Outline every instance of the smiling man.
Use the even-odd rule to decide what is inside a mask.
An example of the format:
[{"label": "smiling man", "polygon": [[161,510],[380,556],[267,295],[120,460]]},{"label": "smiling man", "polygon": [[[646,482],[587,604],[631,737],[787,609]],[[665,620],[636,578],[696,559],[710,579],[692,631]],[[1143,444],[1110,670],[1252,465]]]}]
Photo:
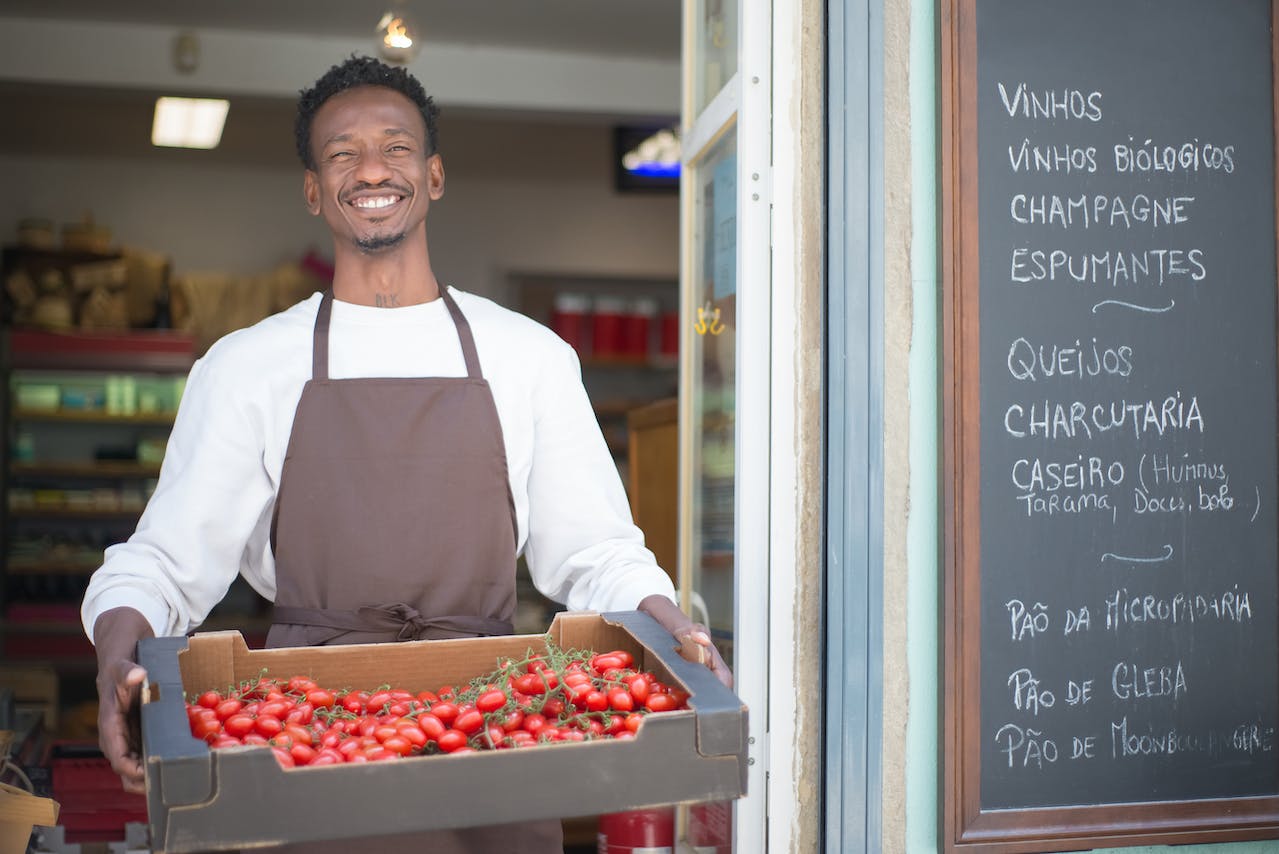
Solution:
[{"label": "smiling man", "polygon": [[[366,57],[335,66],[300,97],[296,131],[307,209],[325,220],[334,238],[335,273],[332,289],[219,341],[193,367],[157,486],[132,538],[109,549],[89,585],[81,615],[98,651],[101,747],[129,789],[140,789],[144,776],[128,723],[144,674],[133,660],[138,639],[155,634],[184,634],[199,626],[239,573],[275,604],[269,646],[294,646],[509,634],[515,606],[515,564],[522,552],[538,590],[573,609],[648,611],[726,683],[731,677],[704,629],[676,608],[671,582],[645,547],[584,390],[575,352],[546,328],[473,294],[439,284],[431,264],[426,227],[430,206],[444,196],[445,169],[437,145],[435,105],[411,75]],[[411,849],[438,852],[559,852],[561,845],[558,820],[519,827],[483,828],[434,834]]]}]

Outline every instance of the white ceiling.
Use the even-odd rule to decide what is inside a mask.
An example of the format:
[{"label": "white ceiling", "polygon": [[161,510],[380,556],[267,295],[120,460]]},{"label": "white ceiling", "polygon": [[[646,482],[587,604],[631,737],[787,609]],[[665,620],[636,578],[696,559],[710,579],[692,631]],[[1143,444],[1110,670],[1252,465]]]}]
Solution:
[{"label": "white ceiling", "polygon": [[[410,0],[402,5],[418,21],[428,42],[529,48],[541,50],[678,60],[680,43],[680,0]],[[331,37],[370,38],[381,14],[395,0],[205,0],[5,0],[0,5],[0,16],[51,19],[284,33],[305,33]]]},{"label": "white ceiling", "polygon": [[[0,134],[0,154],[35,155],[182,156],[153,150],[148,141],[150,106],[157,94],[205,94],[233,99],[222,148],[207,159],[267,165],[292,163],[291,124],[296,92],[345,55],[375,51],[374,26],[392,0],[0,0],[0,114],[7,132]],[[669,124],[678,111],[680,0],[411,0],[405,5],[424,31],[424,48],[410,68],[443,106],[446,119],[467,139],[473,135],[466,126],[542,126],[634,124]],[[193,30],[201,42],[201,66],[196,74],[179,75],[170,62],[172,41],[179,31]]]}]

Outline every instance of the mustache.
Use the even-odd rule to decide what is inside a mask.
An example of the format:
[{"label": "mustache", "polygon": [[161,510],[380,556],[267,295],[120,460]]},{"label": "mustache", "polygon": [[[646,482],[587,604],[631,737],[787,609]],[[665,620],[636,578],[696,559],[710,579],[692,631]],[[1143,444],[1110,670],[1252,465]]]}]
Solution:
[{"label": "mustache", "polygon": [[363,182],[361,182],[343,193],[341,199],[344,203],[349,201],[357,194],[370,191],[394,191],[405,197],[409,197],[413,194],[409,188],[389,182],[375,185]]}]

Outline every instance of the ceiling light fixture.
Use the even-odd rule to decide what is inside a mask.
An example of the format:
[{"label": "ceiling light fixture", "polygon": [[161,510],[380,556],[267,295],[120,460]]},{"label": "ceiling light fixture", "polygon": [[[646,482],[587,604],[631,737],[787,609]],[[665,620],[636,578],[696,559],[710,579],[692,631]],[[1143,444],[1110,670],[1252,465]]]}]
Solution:
[{"label": "ceiling light fixture", "polygon": [[229,101],[218,99],[198,99],[171,97],[159,97],[156,101],[152,132],[152,142],[154,146],[211,149],[219,144],[229,107]]},{"label": "ceiling light fixture", "polygon": [[377,26],[378,53],[387,61],[398,64],[407,64],[414,58],[420,48],[420,30],[401,5],[397,4],[384,13]]}]

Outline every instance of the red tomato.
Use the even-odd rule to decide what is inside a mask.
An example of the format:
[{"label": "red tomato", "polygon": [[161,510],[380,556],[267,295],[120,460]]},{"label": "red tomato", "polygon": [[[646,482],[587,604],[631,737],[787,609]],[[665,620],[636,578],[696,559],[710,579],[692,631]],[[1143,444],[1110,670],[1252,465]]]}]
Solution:
[{"label": "red tomato", "polygon": [[279,747],[271,747],[279,764],[286,769],[295,767],[295,760],[289,752]]},{"label": "red tomato", "polygon": [[235,699],[226,699],[217,705],[215,711],[218,719],[224,721],[228,718],[240,712],[243,707],[242,701]]},{"label": "red tomato", "polygon": [[491,725],[486,728],[485,733],[486,742],[488,746],[495,748],[502,746],[507,732],[500,726],[495,725]]},{"label": "red tomato", "polygon": [[214,709],[222,702],[223,698],[219,692],[213,691],[209,691],[200,695],[195,704],[208,709]]},{"label": "red tomato", "polygon": [[333,707],[337,701],[334,692],[319,687],[307,692],[306,697],[306,702],[316,709]]},{"label": "red tomato", "polygon": [[316,689],[319,686],[312,680],[303,676],[292,676],[287,683],[287,691],[291,693],[304,694]]},{"label": "red tomato", "polygon": [[549,718],[557,718],[565,712],[565,702],[561,699],[557,697],[545,702],[542,708],[542,712]]},{"label": "red tomato", "polygon": [[295,744],[300,744],[311,745],[314,741],[314,737],[311,731],[304,727],[296,724],[286,724],[282,733],[293,739]]},{"label": "red tomato", "polygon": [[382,741],[382,746],[386,749],[401,756],[406,756],[412,751],[413,745],[408,739],[401,735],[397,734],[389,737]]},{"label": "red tomato", "polygon": [[370,762],[395,760],[399,758],[399,754],[385,747],[371,748],[365,755]]},{"label": "red tomato", "polygon": [[300,703],[288,711],[283,719],[288,723],[293,723],[305,726],[310,724],[313,719],[313,707],[309,702],[305,702]]},{"label": "red tomato", "polygon": [[256,732],[267,738],[270,738],[280,733],[283,729],[283,725],[278,718],[267,715],[259,715],[254,721],[254,728]]},{"label": "red tomato", "polygon": [[676,709],[677,705],[675,700],[671,695],[663,693],[655,693],[649,695],[645,703],[645,707],[651,711],[656,712],[672,711]]},{"label": "red tomato", "polygon": [[533,735],[535,735],[547,725],[547,721],[546,717],[538,713],[530,713],[525,716],[522,724],[523,730]]},{"label": "red tomato", "polygon": [[453,753],[466,746],[467,740],[467,735],[459,730],[455,729],[449,729],[440,735],[437,742],[441,750],[446,753]]},{"label": "red tomato", "polygon": [[342,742],[337,748],[338,752],[349,761],[352,757],[361,751],[361,746],[359,740],[354,738],[350,738]]},{"label": "red tomato", "polygon": [[268,701],[260,706],[258,710],[258,716],[268,716],[283,719],[291,709],[292,705],[285,701]]},{"label": "red tomato", "polygon": [[411,721],[405,721],[396,726],[397,734],[410,742],[414,747],[419,749],[425,747],[428,742],[428,738],[417,724]]},{"label": "red tomato", "polygon": [[482,713],[487,713],[496,711],[506,705],[508,698],[505,692],[499,689],[494,688],[490,688],[480,693],[475,702],[476,709]]},{"label": "red tomato", "polygon": [[669,693],[675,702],[676,708],[684,708],[685,705],[690,695],[685,691],[672,689]]},{"label": "red tomato", "polygon": [[216,739],[222,732],[222,724],[215,718],[211,720],[207,719],[200,719],[192,726],[192,732],[195,737],[210,743]]},{"label": "red tomato", "polygon": [[296,743],[290,749],[290,753],[296,765],[303,766],[311,764],[317,755],[315,750],[306,744]]},{"label": "red tomato", "polygon": [[529,745],[536,742],[532,734],[522,730],[518,730],[508,734],[506,741],[513,747],[520,747]]},{"label": "red tomato", "polygon": [[312,767],[338,764],[342,764],[344,760],[339,754],[336,756],[321,752],[314,757],[309,763]]},{"label": "red tomato", "polygon": [[379,743],[384,743],[389,738],[397,736],[398,732],[395,726],[387,725],[376,726],[373,732],[373,735]]},{"label": "red tomato", "polygon": [[342,707],[347,711],[356,714],[362,714],[369,695],[361,691],[354,691],[347,694],[341,701]]},{"label": "red tomato", "polygon": [[319,742],[322,748],[336,748],[344,739],[344,733],[334,730],[327,730],[320,738]]},{"label": "red tomato", "polygon": [[594,657],[591,661],[592,668],[598,673],[602,674],[611,669],[619,669],[624,666],[621,658],[611,654],[602,654]]},{"label": "red tomato", "polygon": [[226,735],[221,735],[213,740],[210,745],[214,748],[220,748],[240,746],[244,743],[236,738]]},{"label": "red tomato", "polygon": [[451,702],[443,701],[432,706],[431,713],[447,726],[451,724],[458,715],[458,707]]},{"label": "red tomato", "polygon": [[642,706],[645,702],[650,693],[649,683],[643,674],[638,674],[631,677],[627,682],[630,693],[635,703]]},{"label": "red tomato", "polygon": [[600,712],[608,708],[609,704],[609,698],[603,693],[596,690],[592,690],[583,698],[583,704],[588,711]]},{"label": "red tomato", "polygon": [[368,713],[376,713],[381,712],[386,705],[391,702],[392,696],[390,692],[386,690],[382,690],[369,695],[366,705]]},{"label": "red tomato", "polygon": [[384,707],[384,711],[391,716],[401,717],[409,713],[410,709],[410,705],[408,701],[401,701],[397,700],[388,704]]},{"label": "red tomato", "polygon": [[455,697],[455,692],[452,685],[444,685],[437,690],[438,699],[452,701]]},{"label": "red tomato", "polygon": [[479,710],[474,708],[470,708],[464,711],[460,711],[453,723],[453,727],[469,735],[479,731],[484,726],[484,721],[483,716]]},{"label": "red tomato", "polygon": [[504,731],[508,732],[512,732],[521,728],[525,718],[525,713],[519,709],[515,709],[505,715],[502,719],[501,726]]},{"label": "red tomato", "polygon": [[633,734],[638,732],[644,718],[642,714],[636,713],[625,716],[625,727],[627,731]]},{"label": "red tomato", "polygon": [[623,650],[614,650],[607,654],[620,658],[622,662],[621,666],[625,668],[633,667],[634,659],[630,652]]},{"label": "red tomato", "polygon": [[585,740],[585,734],[579,730],[568,729],[570,730],[561,730],[560,733],[561,740],[579,742]]},{"label": "red tomato", "polygon": [[243,737],[254,730],[254,718],[246,714],[236,714],[227,719],[224,723],[223,726],[228,735],[239,738]]},{"label": "red tomato", "polygon": [[439,698],[434,692],[425,690],[420,692],[416,695],[416,699],[429,707],[433,703],[438,702]]},{"label": "red tomato", "polygon": [[618,687],[610,690],[607,696],[609,707],[616,711],[629,712],[634,708],[634,701],[630,690],[626,688]]},{"label": "red tomato", "polygon": [[513,688],[520,693],[528,695],[539,695],[545,693],[546,687],[537,673],[528,673],[516,678],[513,683]]},{"label": "red tomato", "polygon": [[424,713],[418,716],[417,721],[419,727],[428,739],[435,740],[448,728],[446,725],[439,717],[432,713]]},{"label": "red tomato", "polygon": [[243,737],[242,740],[245,745],[263,746],[269,743],[266,737],[256,732],[250,732]]},{"label": "red tomato", "polygon": [[624,730],[624,731],[617,733],[614,737],[615,740],[631,740],[635,738],[635,734],[632,732]]}]

